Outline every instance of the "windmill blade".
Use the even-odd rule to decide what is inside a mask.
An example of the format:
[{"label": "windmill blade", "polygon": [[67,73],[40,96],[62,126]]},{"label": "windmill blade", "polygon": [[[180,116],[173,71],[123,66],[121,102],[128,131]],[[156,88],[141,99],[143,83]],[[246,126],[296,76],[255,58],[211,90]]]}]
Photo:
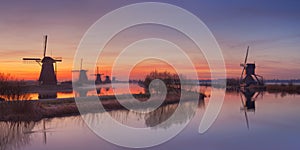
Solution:
[{"label": "windmill blade", "polygon": [[44,39],[45,37],[44,46],[44,50],[43,57],[47,56],[46,55],[47,43],[47,35],[45,35]]},{"label": "windmill blade", "polygon": [[31,61],[32,60],[37,61],[41,61],[41,59],[39,58],[23,58],[23,60],[27,60]]},{"label": "windmill blade", "polygon": [[82,69],[83,58],[81,58],[80,69],[81,71]]},{"label": "windmill blade", "polygon": [[23,62],[26,63],[30,64],[34,63],[38,63],[41,67],[42,66],[41,63],[41,59],[39,58],[23,58]]},{"label": "windmill blade", "polygon": [[244,59],[244,64],[239,65],[243,67],[243,69],[240,77],[240,81],[241,81],[245,70],[246,69],[248,56],[249,50],[249,45],[247,48],[245,60]]},{"label": "windmill blade", "polygon": [[44,130],[39,130],[35,131],[31,131],[23,132],[25,134],[31,134],[42,133],[47,132],[48,133],[52,132],[56,132],[58,131]]},{"label": "windmill blade", "polygon": [[242,80],[245,69],[245,67],[244,67],[241,74],[240,78],[240,82]]},{"label": "windmill blade", "polygon": [[256,94],[253,99],[254,101],[258,98],[259,94],[260,96],[262,92],[258,91],[260,92],[256,92]]},{"label": "windmill blade", "polygon": [[244,63],[244,65],[246,65],[248,57],[249,47],[248,45],[246,55]]},{"label": "windmill blade", "polygon": [[247,109],[243,100],[243,98],[241,94],[240,95],[242,104],[244,109],[244,113],[246,121],[246,124],[249,131],[249,122],[247,112],[246,108]]},{"label": "windmill blade", "polygon": [[54,61],[58,62],[62,62],[62,57],[53,57]]},{"label": "windmill blade", "polygon": [[57,78],[57,62],[55,60],[55,74]]}]

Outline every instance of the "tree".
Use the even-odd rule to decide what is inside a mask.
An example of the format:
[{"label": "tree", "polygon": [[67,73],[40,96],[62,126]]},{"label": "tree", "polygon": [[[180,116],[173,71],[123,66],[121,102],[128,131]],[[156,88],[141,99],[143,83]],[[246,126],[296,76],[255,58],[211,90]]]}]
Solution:
[{"label": "tree", "polygon": [[167,71],[163,72],[151,71],[146,77],[144,81],[144,85],[146,89],[145,89],[148,94],[149,92],[149,90],[154,90],[155,92],[159,92],[160,89],[158,88],[162,86],[156,86],[157,88],[153,89],[149,89],[150,85],[153,80],[158,79],[162,81],[165,85],[167,89],[167,92],[176,92],[178,93],[181,89],[180,78],[177,74],[173,74]]}]

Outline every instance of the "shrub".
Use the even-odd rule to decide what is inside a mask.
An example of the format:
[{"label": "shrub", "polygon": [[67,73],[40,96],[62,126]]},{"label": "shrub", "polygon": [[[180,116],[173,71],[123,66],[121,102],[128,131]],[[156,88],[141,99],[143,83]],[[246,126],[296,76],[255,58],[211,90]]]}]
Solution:
[{"label": "shrub", "polygon": [[24,92],[26,92],[24,87],[25,83],[23,80],[19,80],[15,79],[8,74],[8,75],[1,73],[0,74],[0,99],[9,101],[16,100],[26,100],[30,99],[29,95]]},{"label": "shrub", "polygon": [[[144,81],[144,85],[146,89],[145,88],[146,93],[149,93],[149,88],[150,84],[153,80],[158,79],[164,82],[164,83],[166,87],[168,92],[172,92],[171,91],[175,92],[179,92],[181,90],[180,77],[176,74],[171,74],[170,72],[164,71],[166,72],[162,72],[152,71],[154,72],[150,72],[146,77]],[[155,90],[160,90],[158,89],[152,89]]]}]

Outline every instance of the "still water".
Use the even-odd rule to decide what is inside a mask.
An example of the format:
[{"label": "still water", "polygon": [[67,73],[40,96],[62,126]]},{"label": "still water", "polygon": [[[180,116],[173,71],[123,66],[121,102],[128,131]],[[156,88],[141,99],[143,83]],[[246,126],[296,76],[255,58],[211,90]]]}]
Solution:
[{"label": "still water", "polygon": [[[113,83],[116,85],[113,87],[108,84],[100,85],[96,85],[96,91],[93,86],[88,86],[81,88],[78,90],[73,90],[61,92],[53,92],[49,91],[41,93],[28,93],[29,95],[30,100],[46,99],[61,98],[79,97],[94,96],[101,96],[119,94],[125,94],[129,93],[128,91],[127,84],[121,83]],[[137,84],[129,84],[129,87],[130,93],[135,94],[144,93],[144,88],[141,87]]]},{"label": "still water", "polygon": [[[209,100],[207,97],[204,101],[199,101],[196,114],[186,112],[172,124],[164,126],[154,127],[153,130],[163,130],[181,123],[185,123],[190,117],[192,120],[184,130],[174,138],[166,143],[150,148],[151,149],[207,149],[211,150],[218,149],[227,150],[240,149],[246,150],[255,149],[300,149],[300,95],[293,95],[262,93],[248,93],[254,101],[247,101],[246,97],[242,94],[243,102],[239,93],[227,91],[222,109],[216,121],[208,131],[203,134],[198,134],[198,127]],[[104,150],[127,149],[112,144],[100,138],[90,130],[84,123],[80,116],[74,116],[70,117],[46,119],[39,122],[22,122],[18,123],[4,122],[0,122],[0,150],[16,149],[33,150],[42,150],[46,149],[51,150],[67,150],[65,149],[80,150],[84,149],[93,150]],[[127,125],[137,127],[151,127],[156,125],[172,114],[177,107],[177,104],[160,107],[160,108],[148,114],[141,114],[134,112],[123,110],[110,111],[110,115],[120,122]],[[185,102],[184,107],[188,108],[196,104],[193,102]],[[93,118],[96,116],[101,118],[101,113],[99,114],[87,114],[87,116]],[[103,117],[101,121],[106,121]],[[218,91],[222,92],[222,88]]]}]

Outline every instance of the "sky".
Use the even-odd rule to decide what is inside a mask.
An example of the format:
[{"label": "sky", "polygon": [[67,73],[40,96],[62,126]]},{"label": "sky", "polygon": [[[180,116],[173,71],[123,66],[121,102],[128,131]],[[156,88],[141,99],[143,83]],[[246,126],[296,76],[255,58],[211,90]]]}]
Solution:
[{"label": "sky", "polygon": [[[247,46],[250,46],[248,62],[255,62],[257,66],[257,73],[263,76],[267,79],[299,79],[300,71],[300,2],[296,0],[269,0],[263,1],[255,0],[247,1],[243,0],[219,1],[213,0],[209,1],[195,0],[175,0],[163,1],[155,1],[172,4],[183,8],[189,11],[201,19],[211,31],[219,44],[224,56],[227,72],[227,76],[235,78],[239,77],[242,69],[239,64],[243,62]],[[29,63],[21,61],[23,57],[42,57],[43,49],[43,35],[48,34],[48,44],[47,55],[55,57],[62,57],[63,61],[58,64],[58,78],[60,81],[71,80],[71,69],[79,69],[80,64],[76,64],[73,68],[73,59],[78,45],[82,37],[92,24],[100,18],[111,11],[126,5],[145,1],[137,0],[29,0],[24,1],[18,0],[1,0],[0,6],[0,72],[10,74],[20,79],[31,80],[37,80],[41,67],[34,62]],[[159,38],[166,39],[182,46],[188,53],[196,67],[199,77],[205,79],[210,78],[210,71],[204,56],[201,52],[196,53],[197,47],[179,32],[162,26],[148,25],[141,25],[124,30],[110,41],[101,54],[98,61],[101,73],[110,74],[112,62],[116,57],[120,51],[131,43],[142,38]],[[141,78],[150,70],[167,70],[170,66],[161,61],[153,60],[149,60],[144,62],[139,63],[131,73],[133,78]],[[93,74],[93,68],[89,68],[89,64],[88,60],[83,60],[83,67]],[[125,71],[121,66],[117,78],[121,79]],[[164,49],[156,49],[156,51],[164,53]],[[173,59],[179,59],[175,52]],[[145,53],[146,49],[141,49],[140,52]],[[165,12],[154,12],[159,14]]]}]

